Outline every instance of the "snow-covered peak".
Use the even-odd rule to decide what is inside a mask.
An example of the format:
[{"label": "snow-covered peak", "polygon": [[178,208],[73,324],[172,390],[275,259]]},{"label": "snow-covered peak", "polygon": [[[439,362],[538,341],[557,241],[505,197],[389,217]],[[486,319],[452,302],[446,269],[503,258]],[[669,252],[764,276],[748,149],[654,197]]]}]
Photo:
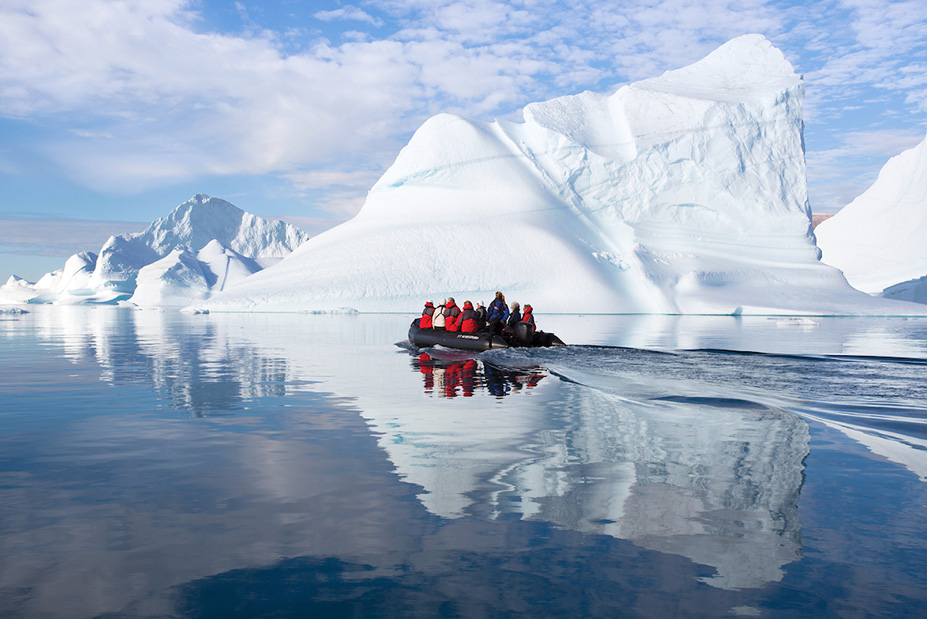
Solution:
[{"label": "snow-covered peak", "polygon": [[143,232],[135,236],[162,256],[179,247],[186,247],[196,251],[214,239],[244,255],[255,258],[262,257],[283,257],[309,238],[307,234],[281,221],[264,219],[248,213],[224,200],[210,197],[204,194],[198,194],[177,207],[167,216],[156,220]]},{"label": "snow-covered peak", "polygon": [[801,79],[779,49],[760,34],[748,34],[736,38],[723,45],[701,60],[683,68],[667,71],[663,75],[634,83],[634,88],[719,101],[743,101],[754,97],[778,93],[784,90],[801,85]]},{"label": "snow-covered peak", "polygon": [[246,257],[253,259],[282,258],[309,238],[308,234],[291,225],[278,220],[267,220],[246,212],[224,200],[199,194],[177,207],[168,216],[155,220],[143,233],[118,235],[110,238],[101,250],[92,281],[96,288],[107,288],[129,296],[134,292],[139,270],[178,249],[196,252],[214,240]]},{"label": "snow-covered peak", "polygon": [[[787,93],[792,90],[791,100],[799,103],[803,89],[803,83],[783,54],[761,35],[753,34],[736,38],[692,65],[625,86],[610,95],[588,92],[527,105],[523,113],[527,124],[534,124],[564,136],[568,143],[583,147],[605,158],[628,162],[638,156],[640,145],[665,143],[684,132],[701,130],[711,122],[738,120],[737,114],[716,103],[727,103],[741,106],[749,104],[775,109],[775,101],[788,99]],[[755,124],[757,114],[764,110],[757,108],[741,116]]]},{"label": "snow-covered peak", "polygon": [[6,286],[31,287],[33,284],[29,282],[23,278],[15,275],[11,275],[8,279],[5,285]]}]

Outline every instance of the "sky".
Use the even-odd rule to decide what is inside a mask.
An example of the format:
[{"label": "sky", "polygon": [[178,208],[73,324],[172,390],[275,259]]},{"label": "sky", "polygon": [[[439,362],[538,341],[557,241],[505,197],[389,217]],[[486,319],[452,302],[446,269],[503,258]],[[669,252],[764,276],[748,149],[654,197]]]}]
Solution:
[{"label": "sky", "polygon": [[137,232],[198,192],[221,198],[259,216],[284,219],[314,234],[356,215],[368,191],[421,124],[432,115],[446,111],[479,120],[518,119],[525,104],[589,90],[608,94],[622,85],[692,64],[735,36],[760,32],[782,51],[805,81],[805,141],[810,203],[815,213],[834,213],[871,185],[886,160],[923,140],[927,134],[927,11],[922,0],[358,0],[354,2],[282,0],[243,1],[189,0],[0,0],[0,283],[12,272],[31,281],[58,267],[75,251],[97,251],[110,234]]}]

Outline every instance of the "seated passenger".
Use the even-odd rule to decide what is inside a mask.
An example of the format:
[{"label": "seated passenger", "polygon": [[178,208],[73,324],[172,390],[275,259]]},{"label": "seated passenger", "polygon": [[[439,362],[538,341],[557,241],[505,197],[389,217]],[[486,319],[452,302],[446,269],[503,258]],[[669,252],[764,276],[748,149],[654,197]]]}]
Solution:
[{"label": "seated passenger", "polygon": [[430,301],[426,301],[419,323],[419,328],[426,329],[432,328],[433,321],[433,317],[435,310],[433,303]]},{"label": "seated passenger", "polygon": [[525,322],[531,325],[536,327],[535,320],[533,316],[533,309],[530,304],[526,304],[524,309],[524,313],[522,317],[522,322]]},{"label": "seated passenger", "polygon": [[509,311],[505,301],[504,294],[500,291],[496,291],[494,299],[487,310],[487,318],[489,325],[489,330],[494,333],[499,333],[500,327],[508,317]]},{"label": "seated passenger", "polygon": [[448,297],[444,311],[445,329],[450,332],[457,332],[459,329],[459,317],[461,312],[459,307],[457,306],[453,297]]},{"label": "seated passenger", "polygon": [[462,333],[475,333],[478,331],[479,323],[479,316],[476,310],[474,310],[471,302],[468,300],[464,302],[463,309],[459,316],[457,323],[459,326],[459,331]]},{"label": "seated passenger", "polygon": [[438,330],[445,330],[445,318],[444,314],[446,299],[445,299],[436,307],[432,319],[432,328]]},{"label": "seated passenger", "polygon": [[478,315],[478,331],[482,331],[486,330],[487,326],[487,314],[486,309],[482,303],[478,302],[476,306],[475,310]]},{"label": "seated passenger", "polygon": [[505,322],[506,326],[510,329],[516,324],[522,321],[522,318],[520,310],[520,304],[517,302],[511,302],[511,310],[508,317]]}]

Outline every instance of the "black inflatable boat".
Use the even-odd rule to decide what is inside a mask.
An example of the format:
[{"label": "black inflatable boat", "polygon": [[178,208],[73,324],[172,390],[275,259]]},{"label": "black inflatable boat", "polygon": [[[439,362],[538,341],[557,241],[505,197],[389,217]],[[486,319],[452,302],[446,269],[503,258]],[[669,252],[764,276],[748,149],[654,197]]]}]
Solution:
[{"label": "black inflatable boat", "polygon": [[474,333],[451,332],[440,329],[419,329],[419,319],[415,319],[412,323],[409,330],[409,340],[415,347],[422,348],[438,345],[453,348],[476,351],[513,347],[537,347],[560,346],[566,345],[555,334],[538,331],[534,331],[533,326],[526,323],[519,323],[511,330],[502,335],[493,334],[485,331]]}]

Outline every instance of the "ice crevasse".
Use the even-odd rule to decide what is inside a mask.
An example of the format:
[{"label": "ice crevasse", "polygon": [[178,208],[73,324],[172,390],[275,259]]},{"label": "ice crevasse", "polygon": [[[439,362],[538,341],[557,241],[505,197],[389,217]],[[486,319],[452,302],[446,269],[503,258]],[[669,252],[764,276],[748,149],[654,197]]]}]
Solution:
[{"label": "ice crevasse", "polygon": [[871,298],[852,289],[838,270],[821,263],[811,230],[802,141],[803,81],[779,50],[759,34],[733,39],[696,64],[622,87],[609,96],[589,92],[525,106],[523,122],[480,122],[442,113],[425,122],[374,186],[358,216],[306,242],[284,260],[205,302],[210,310],[259,311],[324,310],[348,305],[361,311],[412,311],[427,299],[490,300],[496,289],[543,312],[638,313],[905,313],[904,304]]}]

